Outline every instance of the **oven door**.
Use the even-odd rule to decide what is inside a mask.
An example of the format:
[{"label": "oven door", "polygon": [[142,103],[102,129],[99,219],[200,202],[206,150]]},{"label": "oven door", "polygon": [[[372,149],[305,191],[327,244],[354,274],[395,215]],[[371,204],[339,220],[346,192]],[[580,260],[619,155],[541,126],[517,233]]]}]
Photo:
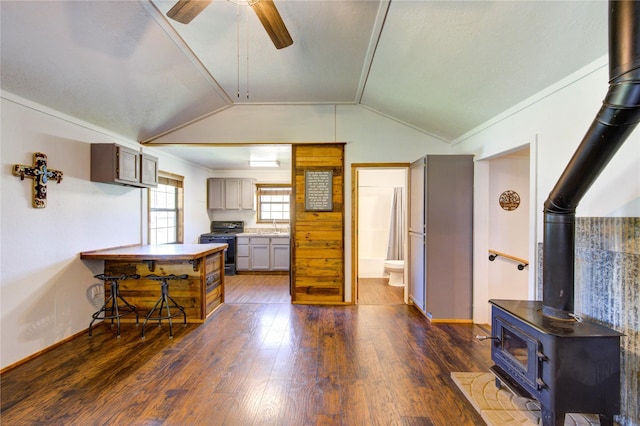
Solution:
[{"label": "oven door", "polygon": [[235,269],[236,247],[236,239],[235,235],[224,235],[204,234],[200,236],[200,244],[221,243],[228,244],[228,248],[224,250],[225,256],[225,275],[235,275],[236,267]]}]

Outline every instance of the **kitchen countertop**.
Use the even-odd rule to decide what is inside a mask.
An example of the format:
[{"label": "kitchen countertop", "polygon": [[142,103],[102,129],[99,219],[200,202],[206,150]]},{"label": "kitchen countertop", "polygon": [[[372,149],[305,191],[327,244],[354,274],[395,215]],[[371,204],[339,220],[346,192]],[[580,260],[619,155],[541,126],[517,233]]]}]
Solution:
[{"label": "kitchen countertop", "polygon": [[84,252],[80,253],[80,258],[88,260],[190,260],[200,258],[227,248],[229,244],[221,243],[214,243],[210,244],[175,244],[153,245],[134,245],[110,248]]},{"label": "kitchen countertop", "polygon": [[[173,296],[184,309],[187,323],[203,323],[210,314],[224,302],[224,257],[222,253],[229,245],[225,243],[214,243],[210,244],[195,244],[131,245],[81,252],[79,257],[84,260],[96,260],[104,262],[104,273],[108,276],[118,276],[122,274],[138,274],[140,279],[133,280],[127,285],[119,288],[120,295],[137,308],[142,318],[149,312],[155,310],[156,297],[160,296],[159,285],[150,275],[187,275],[186,279],[172,281],[171,285]],[[133,319],[124,319],[124,321],[133,321]]]}]

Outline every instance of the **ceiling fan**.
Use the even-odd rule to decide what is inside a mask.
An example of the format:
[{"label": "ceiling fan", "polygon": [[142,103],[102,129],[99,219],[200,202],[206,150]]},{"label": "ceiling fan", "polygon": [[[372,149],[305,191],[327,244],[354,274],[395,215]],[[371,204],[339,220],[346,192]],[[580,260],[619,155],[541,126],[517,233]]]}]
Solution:
[{"label": "ceiling fan", "polygon": [[[275,5],[272,0],[248,0],[247,4],[251,6],[277,49],[281,49],[292,45],[293,41]],[[192,20],[210,4],[212,0],[179,0],[167,13],[168,17],[184,24],[188,24]]]}]

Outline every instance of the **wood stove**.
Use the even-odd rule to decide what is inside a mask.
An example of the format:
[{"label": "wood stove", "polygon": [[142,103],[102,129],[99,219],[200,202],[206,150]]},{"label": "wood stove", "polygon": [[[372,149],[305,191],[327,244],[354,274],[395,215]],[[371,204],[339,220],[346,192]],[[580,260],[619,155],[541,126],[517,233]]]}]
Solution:
[{"label": "wood stove", "polygon": [[640,121],[640,1],[626,0],[620,1],[610,0],[609,5],[609,88],[600,110],[544,204],[544,234],[542,264],[543,301],[520,301],[492,300],[492,358],[496,364],[492,369],[497,378],[496,384],[508,386],[515,393],[537,399],[541,405],[543,426],[563,426],[566,412],[599,413],[602,425],[613,425],[613,416],[620,412],[620,333],[592,322],[582,320],[574,312],[575,217],[578,203]]},{"label": "wood stove", "polygon": [[538,301],[492,300],[492,359],[496,364],[490,369],[496,377],[496,383],[499,387],[504,386],[517,395],[538,400],[541,404],[542,425],[564,425],[565,413],[585,413],[600,414],[601,425],[613,425],[613,416],[620,412],[620,333],[590,321],[563,320],[546,317],[542,313],[542,303]]}]

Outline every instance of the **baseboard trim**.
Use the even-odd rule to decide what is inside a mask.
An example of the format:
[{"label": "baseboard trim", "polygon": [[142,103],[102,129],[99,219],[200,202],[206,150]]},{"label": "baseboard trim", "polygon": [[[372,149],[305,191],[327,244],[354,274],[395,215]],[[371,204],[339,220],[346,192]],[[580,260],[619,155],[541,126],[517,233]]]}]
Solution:
[{"label": "baseboard trim", "polygon": [[[62,340],[57,342],[52,345],[41,350],[33,354],[1,369],[0,371],[0,375],[5,373],[15,368],[48,352],[88,332],[88,328],[76,333]],[[93,327],[94,329],[104,324],[100,322]]]}]

